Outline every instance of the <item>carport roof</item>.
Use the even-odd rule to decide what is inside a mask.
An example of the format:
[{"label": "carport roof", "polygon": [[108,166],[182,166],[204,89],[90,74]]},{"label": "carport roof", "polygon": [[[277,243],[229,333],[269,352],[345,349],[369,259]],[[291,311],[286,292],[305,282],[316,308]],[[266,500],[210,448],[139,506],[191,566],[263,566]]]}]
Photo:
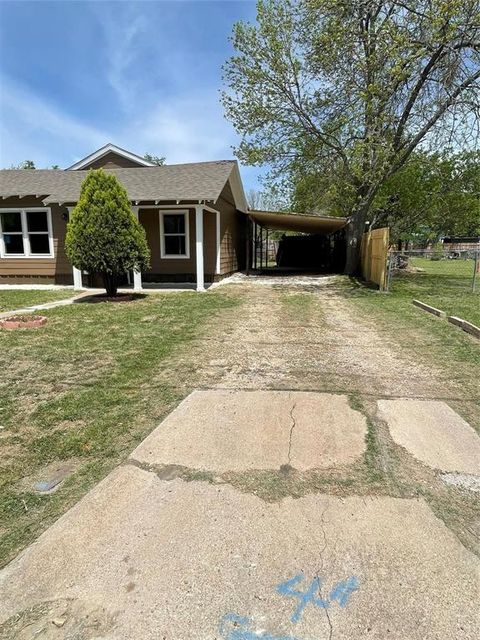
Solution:
[{"label": "carport roof", "polygon": [[313,233],[326,235],[332,233],[345,226],[347,222],[346,218],[340,217],[334,217],[316,214],[291,213],[276,211],[251,210],[247,213],[253,221],[265,228],[277,230],[301,232],[306,233]]}]

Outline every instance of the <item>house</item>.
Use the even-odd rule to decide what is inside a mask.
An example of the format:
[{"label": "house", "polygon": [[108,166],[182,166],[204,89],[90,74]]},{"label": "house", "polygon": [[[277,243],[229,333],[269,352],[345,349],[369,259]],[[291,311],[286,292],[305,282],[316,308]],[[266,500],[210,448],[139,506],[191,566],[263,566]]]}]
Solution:
[{"label": "house", "polygon": [[69,214],[79,198],[81,185],[89,169],[103,168],[114,174],[126,189],[134,213],[145,230],[151,253],[151,267],[149,271],[133,274],[134,289],[139,290],[145,282],[195,282],[198,290],[204,290],[204,283],[214,281],[245,267],[247,240],[247,205],[237,161],[222,161],[156,166],[137,155],[109,143],[65,170],[0,170],[0,283],[54,283],[82,288],[87,282],[87,276],[69,263],[64,250],[65,235]]}]

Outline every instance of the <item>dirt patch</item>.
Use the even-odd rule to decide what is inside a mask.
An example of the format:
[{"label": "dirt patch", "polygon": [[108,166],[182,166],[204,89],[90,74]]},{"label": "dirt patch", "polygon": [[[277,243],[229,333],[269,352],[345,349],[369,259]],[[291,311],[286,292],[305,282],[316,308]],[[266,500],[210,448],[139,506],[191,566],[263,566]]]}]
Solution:
[{"label": "dirt patch", "polygon": [[476,492],[480,492],[480,477],[466,474],[445,473],[441,475],[442,481],[449,485],[455,486],[466,490]]},{"label": "dirt patch", "polygon": [[130,294],[120,293],[115,296],[110,296],[103,294],[88,295],[77,298],[74,302],[74,304],[79,304],[88,303],[92,304],[105,302],[106,303],[115,303],[132,302],[146,298],[146,294]]},{"label": "dirt patch", "polygon": [[88,606],[71,599],[62,598],[34,605],[17,613],[0,626],[0,640],[28,640],[39,637],[46,640],[59,640],[59,638],[71,638],[77,640],[91,640],[108,631],[114,626],[115,615],[108,612],[106,608],[89,610]]},{"label": "dirt patch", "polygon": [[[362,315],[345,297],[345,291],[335,288],[335,277],[321,278],[309,278],[304,276],[301,284],[284,286],[279,279],[268,285],[260,278],[247,285],[243,276],[232,289],[240,293],[244,301],[241,313],[231,318],[227,316],[222,326],[212,326],[207,334],[197,346],[195,377],[200,387],[235,389],[274,389],[307,390],[399,397],[435,397],[449,395],[457,397],[457,389],[453,389],[446,371],[399,352],[393,345],[389,333],[376,326],[374,321]],[[178,359],[174,366],[182,366]]]},{"label": "dirt patch", "polygon": [[44,466],[38,469],[33,474],[23,477],[17,488],[20,491],[38,491],[43,494],[55,492],[66,479],[71,475],[81,466],[82,462],[77,459],[62,461],[57,461]]}]

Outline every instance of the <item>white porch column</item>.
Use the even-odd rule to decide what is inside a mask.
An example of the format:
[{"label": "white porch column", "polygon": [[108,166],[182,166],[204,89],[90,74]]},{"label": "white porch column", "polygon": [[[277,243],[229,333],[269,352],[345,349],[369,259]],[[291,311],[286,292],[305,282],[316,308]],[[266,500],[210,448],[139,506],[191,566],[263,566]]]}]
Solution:
[{"label": "white porch column", "polygon": [[203,238],[203,205],[195,205],[196,217],[196,265],[197,291],[204,291],[204,261]]},{"label": "white porch column", "polygon": [[78,290],[83,289],[82,275],[81,270],[73,266],[73,286],[74,290]]},{"label": "white porch column", "polygon": [[220,211],[216,211],[216,269],[216,275],[220,274],[221,264],[220,265],[221,251],[221,228]]},{"label": "white porch column", "polygon": [[[134,291],[142,291],[142,281],[141,272],[133,270],[133,287]],[[139,216],[139,207],[137,206],[132,206],[132,210],[138,222]]]},{"label": "white porch column", "polygon": [[[79,290],[83,289],[82,273],[81,270],[72,265],[73,277],[73,286],[74,290]],[[75,208],[72,206],[66,206],[70,218],[72,211]]]}]

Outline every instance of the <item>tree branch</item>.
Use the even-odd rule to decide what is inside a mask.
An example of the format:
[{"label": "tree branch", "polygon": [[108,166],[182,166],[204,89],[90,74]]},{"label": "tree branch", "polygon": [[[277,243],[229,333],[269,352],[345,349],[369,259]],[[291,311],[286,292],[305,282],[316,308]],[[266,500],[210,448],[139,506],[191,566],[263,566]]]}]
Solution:
[{"label": "tree branch", "polygon": [[413,151],[432,128],[445,113],[455,102],[458,97],[464,91],[474,84],[480,77],[480,69],[468,78],[461,84],[457,88],[451,95],[449,99],[440,107],[405,148],[398,161],[393,164],[390,174],[391,175],[403,165]]}]

